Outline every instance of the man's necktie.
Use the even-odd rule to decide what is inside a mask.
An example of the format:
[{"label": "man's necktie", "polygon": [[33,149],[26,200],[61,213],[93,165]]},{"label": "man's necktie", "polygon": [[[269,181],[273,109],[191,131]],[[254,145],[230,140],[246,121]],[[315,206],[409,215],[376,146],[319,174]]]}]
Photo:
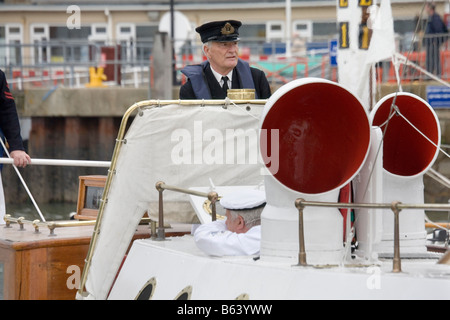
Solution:
[{"label": "man's necktie", "polygon": [[222,88],[225,94],[226,95],[227,95],[228,85],[228,78],[227,76],[223,76],[222,78],[223,82],[223,84]]}]

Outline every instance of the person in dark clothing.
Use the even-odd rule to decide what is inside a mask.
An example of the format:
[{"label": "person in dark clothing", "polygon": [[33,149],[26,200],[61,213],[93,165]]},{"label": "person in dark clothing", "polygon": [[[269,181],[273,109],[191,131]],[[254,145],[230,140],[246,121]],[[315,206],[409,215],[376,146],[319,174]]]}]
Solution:
[{"label": "person in dark clothing", "polygon": [[14,164],[18,167],[24,167],[32,161],[29,156],[25,151],[20,131],[20,125],[16,107],[14,99],[9,89],[4,72],[0,70],[0,128],[9,146],[10,155],[14,160]]},{"label": "person in dark clothing", "polygon": [[270,87],[264,72],[256,68],[250,67],[248,63],[238,58],[238,47],[239,35],[238,30],[242,23],[235,20],[225,20],[206,23],[195,29],[200,35],[203,45],[203,51],[208,60],[199,65],[194,65],[186,66],[181,72],[187,76],[188,80],[180,89],[180,99],[225,99],[227,95],[227,89],[255,89],[255,99],[266,99],[270,97],[271,93]]},{"label": "person in dark clothing", "polygon": [[438,76],[441,76],[440,46],[444,43],[446,39],[444,34],[449,33],[446,26],[439,15],[435,11],[435,6],[431,3],[426,3],[426,10],[428,14],[428,22],[426,27],[425,38],[424,43],[426,47],[426,69],[430,72]]},{"label": "person in dark clothing", "polygon": [[[29,156],[25,151],[22,138],[20,132],[20,124],[14,99],[9,89],[4,72],[0,70],[0,139],[5,138],[9,146],[10,157],[14,160],[14,165],[18,167],[24,167],[32,161]],[[0,173],[0,225],[3,221],[3,218],[6,212],[5,207],[5,201],[3,191],[3,187]],[[3,147],[0,145],[1,154],[3,153]]]}]

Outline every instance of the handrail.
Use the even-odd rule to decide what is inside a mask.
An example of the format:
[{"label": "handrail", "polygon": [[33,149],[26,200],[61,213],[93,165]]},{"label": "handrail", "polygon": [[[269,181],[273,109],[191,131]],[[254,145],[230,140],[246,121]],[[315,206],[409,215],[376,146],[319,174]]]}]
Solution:
[{"label": "handrail", "polygon": [[[75,227],[84,226],[90,226],[96,224],[96,219],[88,220],[60,220],[44,222],[37,219],[35,220],[28,220],[23,217],[15,218],[8,214],[3,218],[6,224],[5,224],[4,228],[11,228],[11,223],[17,223],[19,226],[21,231],[25,230],[25,225],[31,225],[34,227],[35,233],[40,233],[40,228],[48,228],[50,232],[49,236],[57,236],[53,231],[57,228]],[[151,224],[154,221],[147,217],[143,217],[141,220],[141,223],[147,223]]]},{"label": "handrail", "polygon": [[50,232],[49,236],[53,236],[57,235],[54,232],[55,228],[66,227],[85,226],[94,225],[96,220],[72,221],[55,221],[43,222],[39,220],[27,220],[23,217],[15,218],[8,214],[3,218],[6,223],[5,228],[11,228],[11,223],[15,223],[19,224],[21,230],[25,230],[24,225],[28,224],[34,226],[35,233],[39,233],[39,227],[48,228]]},{"label": "handrail", "polygon": [[159,193],[159,224],[157,236],[156,240],[160,240],[160,241],[165,239],[164,231],[164,227],[163,199],[162,194],[164,190],[168,190],[202,197],[206,197],[211,203],[211,211],[212,221],[215,221],[217,216],[216,213],[216,207],[215,203],[219,198],[218,192],[212,191],[207,193],[179,187],[168,185],[161,181],[158,181],[155,186]]},{"label": "handrail", "polygon": [[338,203],[310,201],[301,198],[295,199],[295,206],[299,212],[299,245],[298,262],[297,266],[308,266],[306,259],[305,240],[303,230],[304,226],[303,219],[303,210],[306,206],[317,207],[351,208],[355,209],[360,208],[385,209],[391,209],[394,214],[394,249],[393,268],[392,272],[397,273],[401,272],[400,246],[399,227],[399,214],[402,209],[423,209],[435,211],[446,211],[450,210],[450,204],[406,204],[396,201],[389,203],[372,204],[366,203]]},{"label": "handrail", "polygon": [[[38,165],[61,166],[68,166],[91,167],[109,167],[111,163],[108,161],[103,161],[81,160],[77,160],[55,159],[46,159],[32,158],[30,163],[27,165]],[[0,158],[0,164],[14,164],[14,160],[11,158]]]},{"label": "handrail", "polygon": [[158,181],[156,185],[163,189],[168,190],[184,193],[202,197],[206,197],[208,198],[213,194],[217,194],[217,193],[213,191],[208,193],[179,187],[168,185],[161,181]]}]

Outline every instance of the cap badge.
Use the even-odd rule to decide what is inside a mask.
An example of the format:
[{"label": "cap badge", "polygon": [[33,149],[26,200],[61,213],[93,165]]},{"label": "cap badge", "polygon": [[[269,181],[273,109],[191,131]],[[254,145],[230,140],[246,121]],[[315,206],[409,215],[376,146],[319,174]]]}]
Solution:
[{"label": "cap badge", "polygon": [[226,35],[233,34],[235,30],[233,26],[228,22],[227,22],[221,30],[221,34],[224,35]]}]

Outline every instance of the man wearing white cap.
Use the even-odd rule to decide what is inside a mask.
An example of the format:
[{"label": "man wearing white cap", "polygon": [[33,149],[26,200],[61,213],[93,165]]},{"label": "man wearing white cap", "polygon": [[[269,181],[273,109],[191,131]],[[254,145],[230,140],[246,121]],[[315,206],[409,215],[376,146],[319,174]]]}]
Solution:
[{"label": "man wearing white cap", "polygon": [[261,236],[260,216],[266,202],[264,191],[253,189],[244,189],[237,192],[230,193],[225,195],[221,198],[220,203],[226,210],[226,220],[218,220],[204,224],[197,228],[194,234],[194,238],[197,245],[202,251],[209,255],[220,256],[254,255],[259,253]]}]

